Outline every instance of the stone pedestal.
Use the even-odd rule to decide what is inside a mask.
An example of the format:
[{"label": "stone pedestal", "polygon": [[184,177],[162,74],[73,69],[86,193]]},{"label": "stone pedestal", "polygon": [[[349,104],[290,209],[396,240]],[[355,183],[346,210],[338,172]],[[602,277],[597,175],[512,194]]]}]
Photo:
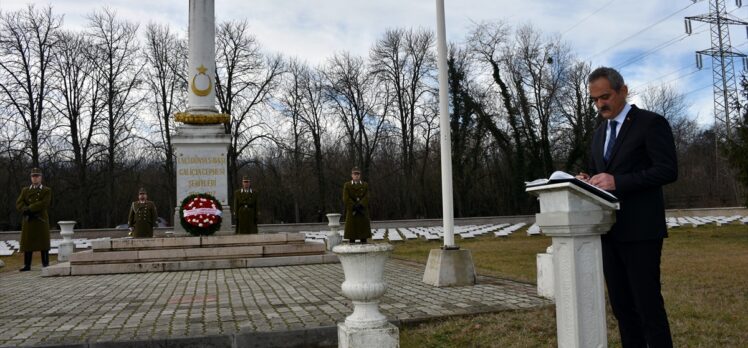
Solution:
[{"label": "stone pedestal", "polygon": [[552,246],[548,246],[546,253],[537,254],[537,292],[539,296],[554,300],[554,287],[553,264],[553,257]]},{"label": "stone pedestal", "polygon": [[58,257],[57,255],[58,262],[65,262],[69,261],[70,256],[74,251],[75,245],[72,239],[73,233],[73,228],[77,221],[58,221],[58,225],[60,226],[60,234],[63,238],[63,240],[60,244],[58,248]]},{"label": "stone pedestal", "polygon": [[207,193],[213,195],[223,206],[221,227],[217,235],[233,233],[231,209],[228,194],[230,185],[228,181],[227,154],[230,143],[230,135],[225,134],[224,126],[220,124],[212,125],[197,125],[183,124],[178,127],[172,139],[176,161],[177,184],[176,189],[176,201],[178,205],[175,209],[174,232],[185,232],[179,220],[179,204],[189,195],[199,193]]},{"label": "stone pedestal", "polygon": [[615,210],[619,208],[619,204],[607,201],[572,183],[567,182],[530,187],[526,191],[539,196],[540,213],[536,215],[536,222],[547,235],[552,236],[554,292],[556,311],[558,346],[563,348],[568,347],[607,347],[607,338],[601,242],[600,235],[606,233],[615,221]]},{"label": "stone pedestal", "polygon": [[386,291],[387,286],[383,277],[385,263],[389,255],[394,248],[389,244],[341,244],[333,248],[333,252],[338,256],[344,270],[345,280],[341,287],[343,295],[352,300],[354,307],[354,312],[346,318],[344,323],[339,323],[338,327],[339,347],[376,347],[380,348],[399,347],[399,331],[397,327],[387,321],[386,317],[379,312],[378,304],[380,299]]},{"label": "stone pedestal", "polygon": [[459,286],[474,285],[476,282],[476,275],[471,253],[469,250],[457,249],[432,249],[430,252],[423,278],[423,282],[430,285],[439,287],[446,286]]},{"label": "stone pedestal", "polygon": [[333,247],[334,247],[341,243],[342,239],[338,231],[340,224],[339,222],[342,214],[336,213],[331,213],[326,215],[329,221],[328,225],[330,228],[330,232],[327,233],[327,250],[332,251]]}]

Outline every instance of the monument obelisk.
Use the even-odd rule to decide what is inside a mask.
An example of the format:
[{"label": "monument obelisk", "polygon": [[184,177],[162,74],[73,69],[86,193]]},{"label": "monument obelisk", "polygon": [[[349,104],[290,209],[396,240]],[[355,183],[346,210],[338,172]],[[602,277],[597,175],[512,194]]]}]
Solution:
[{"label": "monument obelisk", "polygon": [[214,0],[189,0],[189,45],[187,79],[188,106],[186,112],[175,113],[175,121],[179,122],[172,140],[176,161],[176,203],[174,225],[176,232],[184,232],[179,220],[179,205],[189,194],[206,193],[213,195],[223,204],[222,223],[218,234],[225,234],[232,230],[231,212],[228,199],[229,185],[227,178],[227,155],[231,140],[230,135],[226,134],[224,124],[230,122],[230,116],[219,113],[216,107],[215,88],[215,29]]}]

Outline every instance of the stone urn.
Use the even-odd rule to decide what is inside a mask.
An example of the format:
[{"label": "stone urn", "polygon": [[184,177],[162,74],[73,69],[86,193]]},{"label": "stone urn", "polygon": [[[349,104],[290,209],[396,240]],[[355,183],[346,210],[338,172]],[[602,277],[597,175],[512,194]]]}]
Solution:
[{"label": "stone urn", "polygon": [[343,268],[345,279],[341,287],[343,295],[352,300],[354,307],[353,313],[346,318],[344,322],[338,323],[338,348],[395,348],[399,347],[399,329],[394,325],[388,322],[386,317],[378,309],[379,299],[386,293],[387,286],[383,277],[385,263],[393,249],[393,245],[380,243],[378,244],[342,244],[334,247],[333,252],[338,256]]},{"label": "stone urn", "polygon": [[384,294],[387,288],[383,275],[385,263],[394,248],[391,244],[342,244],[334,247],[333,251],[338,257],[342,265],[345,276],[345,280],[341,287],[343,295],[352,300],[354,307],[354,312],[345,319],[345,323],[348,327],[359,328],[381,327],[387,323],[386,317],[379,312],[378,304],[380,299]]},{"label": "stone urn", "polygon": [[63,239],[58,248],[58,258],[57,256],[59,262],[65,262],[69,261],[70,256],[73,252],[75,246],[72,240],[73,233],[73,228],[77,221],[58,221],[58,225],[60,226],[60,234]]},{"label": "stone urn", "polygon": [[340,226],[340,222],[341,214],[337,213],[326,214],[329,222],[328,225],[330,228],[330,232],[327,233],[327,250],[332,251],[333,247],[341,243],[342,239],[338,232]]}]

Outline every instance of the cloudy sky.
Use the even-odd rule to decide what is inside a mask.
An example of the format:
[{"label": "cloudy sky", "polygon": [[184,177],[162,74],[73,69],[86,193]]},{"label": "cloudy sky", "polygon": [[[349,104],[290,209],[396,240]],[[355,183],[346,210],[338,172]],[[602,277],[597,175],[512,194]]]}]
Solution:
[{"label": "cloudy sky", "polygon": [[[547,34],[560,34],[578,56],[596,66],[604,65],[616,67],[622,72],[630,89],[636,91],[650,85],[671,83],[692,102],[691,115],[703,124],[712,124],[713,118],[711,60],[705,56],[703,70],[696,70],[694,51],[710,48],[709,26],[693,21],[693,34],[687,37],[684,32],[684,17],[708,14],[708,1],[675,0],[667,1],[637,0],[575,0],[445,0],[448,40],[461,43],[472,24],[477,22],[502,20],[512,25],[533,24]],[[370,46],[388,27],[421,27],[435,30],[435,0],[216,0],[216,17],[217,21],[246,19],[265,49],[304,59],[311,63],[321,62],[333,52],[344,51],[366,55]],[[55,13],[64,14],[64,25],[69,28],[84,28],[86,15],[106,5],[123,17],[141,23],[142,28],[149,22],[167,23],[176,28],[187,28],[188,0],[97,0],[58,0],[52,1],[20,0],[0,0],[0,11],[17,10],[31,3],[42,6],[52,3]],[[732,45],[740,52],[748,52],[745,27],[732,27],[731,32]],[[727,0],[727,12],[736,19],[748,20],[748,6],[736,9],[735,2]],[[736,60],[735,70],[739,73],[743,69],[741,60]]]}]

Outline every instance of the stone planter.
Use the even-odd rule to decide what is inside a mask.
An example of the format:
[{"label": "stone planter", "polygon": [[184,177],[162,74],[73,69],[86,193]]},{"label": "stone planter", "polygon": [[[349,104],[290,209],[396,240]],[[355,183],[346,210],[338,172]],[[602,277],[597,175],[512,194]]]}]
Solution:
[{"label": "stone planter", "polygon": [[345,279],[341,287],[343,295],[352,300],[354,307],[354,312],[346,318],[344,323],[338,323],[339,347],[399,347],[399,329],[388,322],[386,317],[378,309],[379,300],[386,291],[387,287],[383,276],[385,263],[394,247],[389,244],[342,244],[333,248],[343,267]]},{"label": "stone planter", "polygon": [[340,226],[340,222],[341,214],[337,213],[326,214],[329,222],[328,225],[330,228],[330,232],[327,233],[327,250],[332,251],[333,248],[342,242],[342,236],[339,235],[338,230]]},{"label": "stone planter", "polygon": [[59,262],[65,262],[69,261],[70,256],[73,252],[75,247],[72,237],[74,233],[73,228],[77,221],[58,221],[58,225],[60,226],[60,234],[63,239],[58,248],[58,256],[57,258]]}]

